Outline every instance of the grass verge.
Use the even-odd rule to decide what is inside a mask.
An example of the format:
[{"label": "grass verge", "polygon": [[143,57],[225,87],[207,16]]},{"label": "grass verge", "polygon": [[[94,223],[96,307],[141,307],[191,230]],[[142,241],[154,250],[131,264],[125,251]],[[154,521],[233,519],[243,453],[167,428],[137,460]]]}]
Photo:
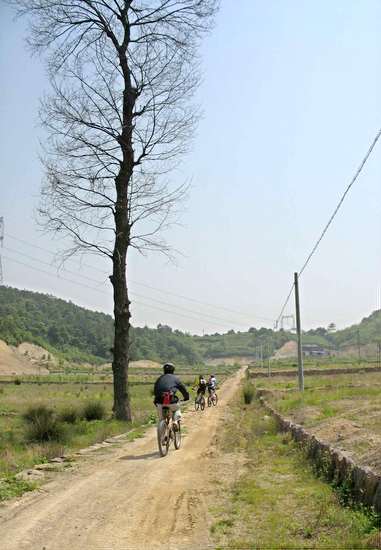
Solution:
[{"label": "grass verge", "polygon": [[340,504],[340,496],[325,482],[315,477],[311,467],[305,459],[303,453],[289,437],[278,432],[273,419],[267,416],[256,401],[247,406],[236,401],[222,438],[221,451],[231,453],[232,449],[246,454],[247,462],[244,473],[231,489],[229,498],[224,500],[215,512],[216,520],[211,529],[217,548],[256,549],[326,548],[335,549],[359,549],[380,548],[374,541],[380,526],[378,518],[370,511],[363,508],[345,507]]}]

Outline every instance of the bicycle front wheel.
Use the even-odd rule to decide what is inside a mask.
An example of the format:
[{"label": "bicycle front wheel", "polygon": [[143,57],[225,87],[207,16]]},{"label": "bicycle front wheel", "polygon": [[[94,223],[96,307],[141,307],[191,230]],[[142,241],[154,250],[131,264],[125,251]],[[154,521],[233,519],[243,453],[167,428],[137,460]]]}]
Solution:
[{"label": "bicycle front wheel", "polygon": [[203,395],[200,403],[200,405],[202,412],[205,408],[205,398]]},{"label": "bicycle front wheel", "polygon": [[208,396],[207,401],[208,407],[211,407],[212,403],[212,399],[211,396]]},{"label": "bicycle front wheel", "polygon": [[213,406],[216,406],[218,402],[218,397],[216,393],[212,396],[212,400]]},{"label": "bicycle front wheel", "polygon": [[170,440],[167,428],[167,424],[165,420],[161,420],[158,424],[157,429],[157,436],[158,442],[159,452],[162,457],[166,456],[168,452]]},{"label": "bicycle front wheel", "polygon": [[198,397],[196,397],[195,400],[195,410],[198,411],[200,407],[200,401]]}]

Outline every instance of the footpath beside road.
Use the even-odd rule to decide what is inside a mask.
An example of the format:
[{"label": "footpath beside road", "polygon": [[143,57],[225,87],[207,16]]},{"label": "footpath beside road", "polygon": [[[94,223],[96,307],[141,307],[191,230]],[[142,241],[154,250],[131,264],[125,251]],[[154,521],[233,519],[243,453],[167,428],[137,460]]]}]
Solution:
[{"label": "footpath beside road", "polygon": [[114,447],[100,450],[84,457],[68,471],[56,474],[56,478],[39,489],[0,507],[1,550],[125,550],[136,549],[149,550],[164,548],[178,550],[207,548],[210,542],[209,535],[210,524],[209,507],[213,499],[214,486],[210,475],[211,443],[215,436],[218,426],[226,411],[226,406],[233,398],[245,373],[244,367],[235,375],[224,382],[219,391],[219,405],[201,412],[189,411],[184,414],[184,427],[185,435],[181,450],[175,452],[172,447],[167,457],[159,458],[156,439],[156,427],[150,428],[143,438]]}]

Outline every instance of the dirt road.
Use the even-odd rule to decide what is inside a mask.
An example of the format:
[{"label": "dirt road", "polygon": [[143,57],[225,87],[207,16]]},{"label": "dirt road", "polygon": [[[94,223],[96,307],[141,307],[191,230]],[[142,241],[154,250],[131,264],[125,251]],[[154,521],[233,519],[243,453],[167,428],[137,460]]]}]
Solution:
[{"label": "dirt road", "polygon": [[214,488],[211,472],[211,442],[228,403],[236,391],[245,372],[242,368],[235,376],[224,383],[219,390],[219,405],[215,408],[205,409],[204,413],[191,411],[184,414],[185,437],[180,451],[170,450],[168,457],[158,458],[155,428],[149,429],[144,437],[84,458],[74,471],[58,474],[57,479],[43,486],[41,491],[28,494],[18,501],[0,508],[1,550],[106,550],[155,549],[166,548],[175,550],[214,548],[209,539],[208,507],[212,500]]}]

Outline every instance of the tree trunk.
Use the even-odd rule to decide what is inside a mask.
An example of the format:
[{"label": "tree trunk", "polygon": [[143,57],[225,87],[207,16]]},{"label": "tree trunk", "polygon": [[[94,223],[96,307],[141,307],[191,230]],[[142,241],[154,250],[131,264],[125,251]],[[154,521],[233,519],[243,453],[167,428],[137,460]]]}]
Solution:
[{"label": "tree trunk", "polygon": [[126,272],[126,261],[128,242],[128,233],[120,233],[116,238],[113,260],[113,271],[112,282],[114,290],[114,337],[113,360],[112,367],[113,371],[114,399],[113,411],[116,418],[121,420],[132,421],[130,402],[128,383],[129,348],[130,310],[130,303],[128,295]]},{"label": "tree trunk", "polygon": [[134,154],[132,142],[133,116],[133,110],[136,97],[131,84],[131,77],[126,54],[130,31],[127,11],[124,16],[125,38],[123,44],[119,49],[119,60],[124,80],[123,103],[123,121],[122,130],[119,140],[123,157],[118,175],[115,180],[116,196],[116,202],[114,215],[115,223],[115,242],[113,254],[113,271],[112,282],[114,290],[114,315],[115,329],[113,367],[114,397],[113,415],[118,419],[132,421],[128,380],[129,357],[130,303],[128,296],[126,265],[128,248],[130,243],[130,231],[128,191],[133,172],[134,162]]}]

